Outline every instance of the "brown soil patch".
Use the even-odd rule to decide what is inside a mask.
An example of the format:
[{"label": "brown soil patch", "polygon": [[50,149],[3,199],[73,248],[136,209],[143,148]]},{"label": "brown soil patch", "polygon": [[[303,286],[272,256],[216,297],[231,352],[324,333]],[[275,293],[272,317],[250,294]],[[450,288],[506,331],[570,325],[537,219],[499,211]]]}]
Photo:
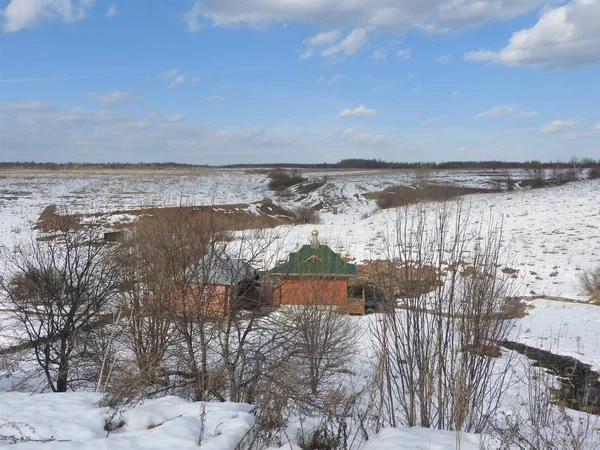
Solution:
[{"label": "brown soil patch", "polygon": [[364,194],[365,199],[375,200],[379,208],[384,209],[405,206],[422,202],[429,202],[444,201],[459,197],[464,195],[495,192],[488,189],[469,188],[456,186],[428,184],[421,187],[403,186],[392,186],[385,189],[383,191],[371,192]]}]

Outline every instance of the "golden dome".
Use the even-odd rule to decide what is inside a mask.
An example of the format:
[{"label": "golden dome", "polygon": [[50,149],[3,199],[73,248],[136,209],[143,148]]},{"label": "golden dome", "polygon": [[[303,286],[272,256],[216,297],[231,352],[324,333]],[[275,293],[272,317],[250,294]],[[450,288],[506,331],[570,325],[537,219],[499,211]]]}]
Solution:
[{"label": "golden dome", "polygon": [[311,236],[318,236],[319,234],[318,230],[316,229],[314,229],[311,234],[313,235]]}]

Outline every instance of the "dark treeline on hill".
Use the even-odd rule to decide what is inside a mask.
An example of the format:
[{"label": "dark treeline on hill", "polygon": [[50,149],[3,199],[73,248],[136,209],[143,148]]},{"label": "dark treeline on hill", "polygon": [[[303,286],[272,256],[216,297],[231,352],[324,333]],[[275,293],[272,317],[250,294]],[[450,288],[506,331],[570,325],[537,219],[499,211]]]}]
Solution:
[{"label": "dark treeline on hill", "polygon": [[568,168],[577,167],[600,168],[600,161],[589,158],[578,159],[574,158],[567,162],[557,161],[549,161],[545,162],[533,160],[523,162],[507,161],[460,161],[438,162],[391,162],[378,159],[355,159],[343,159],[336,163],[318,163],[312,164],[290,163],[235,164],[227,165],[202,165],[167,162],[163,163],[77,163],[73,162],[63,163],[13,162],[0,162],[0,169],[25,169],[58,170],[109,169],[171,170],[181,169],[216,168],[277,168],[281,167],[305,169],[497,169],[521,168],[525,169],[548,168]]}]

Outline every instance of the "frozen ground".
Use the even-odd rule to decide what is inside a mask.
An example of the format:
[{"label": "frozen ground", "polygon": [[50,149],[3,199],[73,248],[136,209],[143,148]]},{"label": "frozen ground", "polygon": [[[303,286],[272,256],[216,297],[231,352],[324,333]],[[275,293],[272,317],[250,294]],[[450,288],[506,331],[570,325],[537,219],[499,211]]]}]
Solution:
[{"label": "frozen ground", "polygon": [[[600,307],[581,303],[587,300],[578,289],[577,274],[600,264],[600,180],[570,183],[560,187],[467,196],[464,200],[474,224],[485,226],[492,216],[496,221],[502,220],[509,267],[518,270],[516,281],[519,295],[531,297],[529,314],[516,322],[510,339],[560,354],[574,357],[600,371]],[[48,204],[66,205],[73,212],[87,213],[104,212],[155,205],[251,203],[273,195],[267,189],[265,176],[241,171],[210,171],[198,175],[100,174],[33,174],[0,176],[0,245],[8,245],[29,233],[29,225]],[[106,411],[94,405],[101,396],[88,393],[30,395],[4,391],[0,396],[0,436],[16,430],[2,425],[3,421],[21,422],[35,428],[35,433],[25,426],[19,432],[38,440],[52,437],[66,441],[43,444],[55,448],[163,448],[197,446],[200,405],[173,398],[153,400],[126,414],[124,427],[107,438],[103,428]],[[340,205],[336,212],[323,212],[318,226],[321,240],[343,254],[360,261],[384,256],[383,239],[392,235],[397,210],[376,211],[373,202],[364,201],[362,194],[410,182],[411,175],[401,171],[385,172],[377,176],[371,171],[305,173],[315,179],[327,175],[326,185],[300,200],[311,205],[324,196]],[[209,404],[203,448],[231,449],[254,420],[248,405],[227,404],[219,405]],[[398,429],[382,431],[365,449],[420,448],[456,448],[456,437],[451,433]],[[272,231],[284,235],[278,252],[281,256],[307,242],[315,225],[281,227]],[[449,171],[434,174],[440,181],[474,187],[490,186],[494,181],[489,173]],[[20,331],[6,327],[0,330],[0,347],[14,343]],[[461,448],[478,448],[477,437],[464,435]],[[18,443],[15,448],[37,448],[41,443]],[[284,205],[299,200],[294,198],[275,199]],[[368,317],[356,319],[366,328]],[[11,383],[0,383],[5,390]],[[402,213],[414,211],[413,206]]]}]

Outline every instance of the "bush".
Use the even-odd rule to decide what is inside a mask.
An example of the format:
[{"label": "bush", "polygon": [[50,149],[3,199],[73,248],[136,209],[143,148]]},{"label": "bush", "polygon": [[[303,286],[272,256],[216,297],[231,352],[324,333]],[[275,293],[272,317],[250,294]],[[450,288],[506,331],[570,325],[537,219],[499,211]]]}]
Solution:
[{"label": "bush", "polygon": [[319,224],[320,220],[318,212],[314,209],[309,207],[303,206],[299,206],[293,210],[296,221],[300,224]]},{"label": "bush", "polygon": [[595,303],[600,303],[600,266],[598,268],[586,271],[581,274],[579,278],[581,290],[592,299]]},{"label": "bush", "polygon": [[599,179],[600,177],[600,169],[592,168],[594,169],[590,169],[588,173],[588,178],[591,179]]},{"label": "bush", "polygon": [[268,186],[270,190],[277,191],[281,191],[286,189],[292,186],[300,183],[306,180],[302,175],[300,171],[296,169],[289,171],[282,169],[274,169],[267,174],[270,179]]}]

